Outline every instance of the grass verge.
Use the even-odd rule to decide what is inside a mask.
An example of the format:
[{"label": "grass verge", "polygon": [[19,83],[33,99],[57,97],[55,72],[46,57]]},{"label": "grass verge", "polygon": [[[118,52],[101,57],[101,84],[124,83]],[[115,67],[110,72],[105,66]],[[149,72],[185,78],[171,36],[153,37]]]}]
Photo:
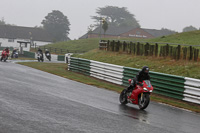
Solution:
[{"label": "grass verge", "polygon": [[[36,69],[37,69],[53,74],[69,79],[84,83],[90,85],[97,86],[95,87],[103,88],[115,91],[119,93],[124,87],[107,82],[94,78],[77,73],[73,72],[67,70],[67,65],[62,63],[57,64],[55,63],[48,63],[30,62],[22,62],[17,64],[25,65]],[[152,94],[151,99],[153,101],[159,102],[167,104],[181,108],[189,110],[200,113],[200,105],[195,104],[186,102],[179,100],[162,96],[154,94]],[[116,100],[118,100],[117,98]]]}]

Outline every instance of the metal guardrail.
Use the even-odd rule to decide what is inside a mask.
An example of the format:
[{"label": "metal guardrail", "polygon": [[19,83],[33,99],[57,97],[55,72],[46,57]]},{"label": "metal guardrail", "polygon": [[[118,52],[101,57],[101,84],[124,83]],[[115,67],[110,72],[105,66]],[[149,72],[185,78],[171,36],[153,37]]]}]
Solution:
[{"label": "metal guardrail", "polygon": [[[150,71],[151,81],[152,84],[154,88],[154,93],[174,98],[194,103],[200,104],[200,80],[196,79],[178,76],[161,73],[155,72]],[[101,62],[90,60],[72,57],[68,59],[68,66],[69,70],[77,72],[100,79],[113,83],[124,86],[128,86],[128,79],[131,79],[136,76],[140,69],[133,68],[116,65]]]},{"label": "metal guardrail", "polygon": [[95,61],[89,61],[91,62],[90,67],[91,68],[90,71],[90,76],[94,77],[110,82],[121,85],[122,84],[123,72],[123,68],[122,66],[114,65],[106,63],[99,62]]},{"label": "metal guardrail", "polygon": [[182,100],[191,102],[195,103],[198,103],[199,105],[200,101],[200,80],[196,79],[190,78],[185,77],[186,82],[183,84],[185,84],[184,89],[185,87],[184,95],[184,99]]},{"label": "metal guardrail", "polygon": [[68,62],[68,66],[71,71],[73,71],[81,73],[86,75],[90,75],[90,61],[85,59],[81,59],[72,57],[68,59],[69,61]]}]

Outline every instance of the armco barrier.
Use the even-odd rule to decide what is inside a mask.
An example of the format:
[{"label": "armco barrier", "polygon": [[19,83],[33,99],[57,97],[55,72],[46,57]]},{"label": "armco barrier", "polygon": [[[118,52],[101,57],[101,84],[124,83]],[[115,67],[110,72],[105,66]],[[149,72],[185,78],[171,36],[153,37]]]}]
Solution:
[{"label": "armco barrier", "polygon": [[91,62],[90,67],[91,68],[90,71],[90,76],[91,76],[107,81],[121,85],[122,85],[123,72],[123,68],[122,66],[114,65],[106,63],[99,62],[95,61],[89,61]]},{"label": "armco barrier", "polygon": [[[154,88],[154,93],[174,98],[194,103],[200,104],[200,80],[196,79],[178,76],[161,73],[155,72],[151,72],[150,70],[151,82]],[[138,69],[116,65],[90,60],[72,57],[68,59],[68,68],[69,70],[81,73],[107,81],[114,83],[119,85],[128,86],[128,79],[131,79],[136,76],[136,75],[140,69]]]},{"label": "armco barrier", "polygon": [[185,85],[184,88],[185,88],[184,93],[184,99],[182,100],[187,101],[200,104],[200,80],[196,79],[190,78],[185,77],[185,81],[187,81],[183,84]]},{"label": "armco barrier", "polygon": [[33,58],[35,58],[35,53],[26,51],[23,51],[24,55],[24,57]]},{"label": "armco barrier", "polygon": [[71,71],[73,71],[81,73],[88,75],[90,75],[90,61],[89,60],[76,58],[71,57],[69,60],[70,60],[68,66]]},{"label": "armco barrier", "polygon": [[51,61],[57,61],[58,57],[58,55],[51,54]]},{"label": "armco barrier", "polygon": [[64,61],[65,60],[65,56],[63,55],[58,55],[57,60],[60,61]]}]

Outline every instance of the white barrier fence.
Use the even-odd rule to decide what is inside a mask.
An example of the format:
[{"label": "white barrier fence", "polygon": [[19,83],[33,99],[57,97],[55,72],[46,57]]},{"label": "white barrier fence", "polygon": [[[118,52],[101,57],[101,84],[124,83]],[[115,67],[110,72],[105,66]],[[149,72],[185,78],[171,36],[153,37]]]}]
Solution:
[{"label": "white barrier fence", "polygon": [[200,80],[191,78],[185,77],[185,87],[184,85],[185,90],[183,96],[184,94],[184,99],[182,100],[191,102],[195,103],[200,104]]},{"label": "white barrier fence", "polygon": [[90,76],[94,77],[110,82],[121,85],[123,84],[122,80],[123,76],[123,70],[124,70],[122,66],[114,65],[106,63],[99,62],[95,61],[89,61],[91,62],[90,67]]}]

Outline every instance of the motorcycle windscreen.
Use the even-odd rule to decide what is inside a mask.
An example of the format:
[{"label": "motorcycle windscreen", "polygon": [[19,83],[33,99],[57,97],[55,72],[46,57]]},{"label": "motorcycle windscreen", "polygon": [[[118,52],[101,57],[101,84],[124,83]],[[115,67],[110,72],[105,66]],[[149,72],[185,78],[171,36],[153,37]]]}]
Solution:
[{"label": "motorcycle windscreen", "polygon": [[144,82],[148,85],[146,86],[151,87],[151,83],[150,80],[144,80]]}]

